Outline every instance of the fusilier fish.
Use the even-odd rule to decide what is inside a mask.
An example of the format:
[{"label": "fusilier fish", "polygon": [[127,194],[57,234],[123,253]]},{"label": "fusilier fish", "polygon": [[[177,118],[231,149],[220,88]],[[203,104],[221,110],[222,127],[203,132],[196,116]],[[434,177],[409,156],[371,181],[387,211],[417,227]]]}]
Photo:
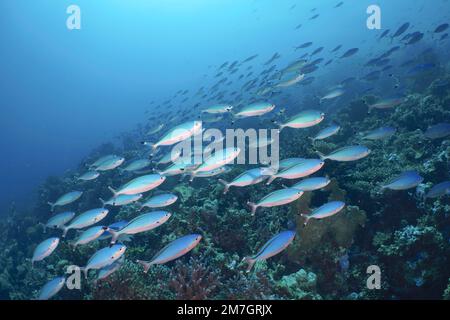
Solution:
[{"label": "fusilier fish", "polygon": [[151,190],[156,188],[162,184],[165,181],[166,177],[159,174],[149,174],[151,175],[146,175],[138,177],[125,184],[116,190],[110,187],[107,188],[113,193],[114,197],[116,197],[122,194],[129,195],[144,193]]},{"label": "fusilier fish", "polygon": [[125,226],[121,229],[117,231],[113,229],[106,227],[103,228],[112,234],[111,244],[114,244],[120,236],[125,235],[131,235],[151,230],[161,225],[167,221],[171,216],[170,212],[164,211],[155,211],[140,215],[133,219]]},{"label": "fusilier fish", "polygon": [[78,180],[87,181],[95,180],[101,174],[96,171],[89,171],[85,173],[77,178]]},{"label": "fusilier fish", "polygon": [[416,187],[418,185],[423,181],[423,178],[417,171],[411,170],[402,173],[393,179],[387,184],[382,186],[381,188],[383,189],[400,190],[405,190]]},{"label": "fusilier fish", "polygon": [[233,186],[238,187],[243,187],[260,183],[269,177],[275,171],[271,168],[254,168],[256,169],[251,169],[244,172],[239,175],[230,182],[220,179],[218,181],[225,186],[223,193],[226,194],[229,190],[229,188]]},{"label": "fusilier fish", "polygon": [[193,234],[184,236],[173,241],[166,246],[162,249],[155,255],[151,261],[136,260],[136,262],[140,264],[144,267],[144,272],[147,273],[151,265],[158,264],[163,264],[178,258],[184,255],[196,247],[201,240],[202,236],[198,234]]},{"label": "fusilier fish", "polygon": [[251,209],[251,214],[255,216],[256,210],[260,207],[272,207],[284,205],[292,202],[298,199],[305,193],[301,190],[290,188],[284,188],[286,189],[277,190],[269,194],[264,197],[257,203],[247,202],[247,204]]},{"label": "fusilier fish", "polygon": [[354,146],[350,146],[344,147],[334,151],[328,155],[325,155],[317,151],[316,152],[322,160],[330,159],[331,160],[344,162],[351,161],[355,161],[363,158],[369,155],[371,151],[367,147],[360,145],[356,145]]},{"label": "fusilier fish", "polygon": [[236,148],[228,148],[221,150],[216,151],[213,155],[204,161],[203,163],[190,173],[191,175],[191,181],[195,177],[197,173],[201,172],[210,171],[221,167],[229,163],[234,161],[238,156],[240,152],[240,148],[234,147]]},{"label": "fusilier fish", "polygon": [[114,196],[110,199],[107,201],[105,201],[101,198],[98,199],[102,202],[103,208],[107,205],[114,206],[122,206],[130,204],[137,201],[141,199],[143,195],[141,194],[135,194],[131,195],[125,194],[121,194],[117,196]]},{"label": "fusilier fish", "polygon": [[75,215],[75,212],[62,212],[50,218],[44,226],[44,233],[46,230],[46,228],[51,228],[55,229],[60,228],[71,220],[72,220]]},{"label": "fusilier fish", "polygon": [[37,300],[48,300],[50,299],[58,293],[64,286],[66,282],[66,281],[65,277],[57,277],[49,281],[42,287],[38,296]]},{"label": "fusilier fish", "polygon": [[449,135],[450,135],[450,123],[440,123],[429,127],[424,134],[425,137],[431,139],[438,139],[443,138]]},{"label": "fusilier fish", "polygon": [[318,171],[322,168],[324,164],[324,160],[314,159],[305,159],[305,160],[293,166],[283,170],[275,174],[270,177],[266,184],[268,185],[272,183],[275,179],[279,178],[288,179],[297,179],[305,177],[313,174]]},{"label": "fusilier fish", "polygon": [[101,157],[92,164],[90,165],[89,166],[90,169],[94,169],[100,165],[102,163],[106,161],[117,157],[116,155],[110,154],[112,155],[108,155]]},{"label": "fusilier fish", "polygon": [[341,201],[332,201],[325,204],[314,210],[313,211],[312,213],[308,214],[301,214],[301,216],[305,218],[304,226],[306,226],[310,219],[321,219],[332,216],[336,214],[342,210],[345,206],[345,203]]},{"label": "fusilier fish", "polygon": [[403,99],[399,98],[393,98],[395,99],[391,99],[383,100],[374,104],[370,105],[369,104],[368,110],[369,114],[373,109],[382,109],[380,110],[387,109],[391,109],[396,107],[400,105],[403,101]]},{"label": "fusilier fish", "polygon": [[202,178],[213,177],[227,172],[231,170],[228,166],[222,166],[222,167],[214,169],[210,171],[205,171],[196,173],[195,178]]},{"label": "fusilier fish", "polygon": [[138,171],[143,169],[147,167],[151,164],[151,161],[147,159],[138,159],[133,161],[124,168],[121,170],[124,171],[129,172]]},{"label": "fusilier fish", "polygon": [[425,198],[437,198],[446,195],[450,195],[450,181],[445,181],[435,185],[426,193]]},{"label": "fusilier fish", "polygon": [[96,281],[102,280],[105,279],[115,272],[122,266],[123,262],[120,261],[123,259],[120,259],[115,262],[99,270]]},{"label": "fusilier fish", "polygon": [[247,271],[248,272],[253,268],[254,264],[258,261],[262,261],[274,256],[286,249],[293,241],[295,237],[295,231],[292,231],[284,231],[276,235],[266,242],[256,255],[249,257],[245,257],[243,261],[248,264]]},{"label": "fusilier fish", "polygon": [[313,191],[321,189],[326,187],[331,181],[328,177],[312,177],[303,180],[291,186],[291,188],[298,189],[304,191]]},{"label": "fusilier fish", "polygon": [[166,124],[161,124],[155,127],[156,128],[150,129],[147,133],[147,135],[152,135],[157,133],[163,129],[165,125]]},{"label": "fusilier fish", "polygon": [[305,66],[308,60],[302,59],[299,60],[294,62],[289,65],[284,69],[282,70],[282,74],[292,73],[293,72],[297,72]]},{"label": "fusilier fish", "polygon": [[[112,235],[108,230],[112,229],[118,231],[126,226],[129,222],[125,220],[121,220],[108,225],[108,226],[104,233],[99,237],[99,240],[104,240],[112,237]],[[125,237],[121,238],[122,242]]]},{"label": "fusilier fish", "polygon": [[315,142],[317,140],[323,140],[336,134],[337,134],[341,127],[338,125],[333,124],[323,129],[317,134],[313,137],[308,137],[313,141],[311,142]]},{"label": "fusilier fish", "polygon": [[177,126],[169,131],[168,133],[161,138],[158,142],[154,144],[147,142],[142,143],[149,146],[154,150],[161,146],[168,146],[185,140],[196,134],[200,133],[202,130],[202,121],[189,121]]},{"label": "fusilier fish", "polygon": [[231,112],[233,108],[233,106],[225,104],[221,105],[218,105],[212,106],[206,109],[202,110],[202,113],[216,114],[220,114],[224,113]]},{"label": "fusilier fish", "polygon": [[143,203],[141,208],[146,208],[144,207],[153,208],[157,208],[169,206],[177,201],[178,197],[177,195],[170,193],[164,193],[162,194],[154,195]]},{"label": "fusilier fish", "polygon": [[248,147],[253,149],[256,148],[264,148],[270,145],[275,141],[272,137],[272,139],[267,138],[269,137],[266,137],[262,138],[252,139],[249,144]]},{"label": "fusilier fish", "polygon": [[343,95],[345,92],[344,90],[340,88],[335,88],[337,89],[334,89],[322,97],[320,99],[319,103],[322,103],[324,99],[325,100],[331,100],[339,97]]},{"label": "fusilier fish", "polygon": [[300,113],[293,117],[287,122],[279,126],[280,131],[285,128],[287,127],[299,129],[300,128],[306,128],[311,127],[318,124],[324,120],[325,114],[322,112],[315,110],[307,110]]},{"label": "fusilier fish", "polygon": [[94,169],[97,171],[106,171],[113,170],[117,168],[123,164],[125,160],[125,158],[117,156],[115,156],[103,162]]},{"label": "fusilier fish", "polygon": [[369,132],[362,137],[362,139],[367,140],[379,140],[387,138],[395,134],[396,130],[395,128],[391,127],[380,127]]},{"label": "fusilier fish", "polygon": [[170,162],[174,163],[178,160],[181,155],[181,149],[174,149],[176,150],[172,150],[163,156],[157,163],[158,165],[172,163]]},{"label": "fusilier fish", "polygon": [[305,74],[300,74],[298,75],[297,75],[292,78],[282,81],[275,85],[276,88],[280,88],[293,86],[301,81],[305,78]]},{"label": "fusilier fish", "polygon": [[98,250],[88,261],[86,267],[82,268],[84,272],[86,279],[88,276],[88,272],[93,269],[96,270],[101,269],[105,267],[110,265],[122,257],[126,250],[126,246],[122,244],[117,244]]},{"label": "fusilier fish", "polygon": [[167,168],[163,170],[157,170],[157,171],[160,175],[165,177],[178,175],[182,174],[186,174],[198,167],[198,165],[191,163],[186,163],[182,161],[177,161],[171,165]]},{"label": "fusilier fish", "polygon": [[48,203],[51,207],[51,211],[54,211],[54,208],[57,206],[63,206],[74,202],[80,198],[83,193],[84,192],[78,191],[74,191],[67,193],[62,196],[55,201],[54,203],[48,202]]},{"label": "fusilier fish", "polygon": [[87,244],[97,239],[105,232],[105,228],[102,226],[94,226],[84,231],[73,244],[74,249],[77,245],[82,245]]},{"label": "fusilier fish", "polygon": [[302,162],[306,159],[304,158],[288,158],[280,161],[278,165],[280,170],[285,169]]},{"label": "fusilier fish", "polygon": [[96,209],[92,209],[85,212],[74,218],[69,225],[60,227],[63,231],[62,237],[65,237],[67,233],[70,229],[82,229],[93,225],[97,223],[107,216],[110,210],[103,208],[98,208]]},{"label": "fusilier fish", "polygon": [[43,260],[44,259],[53,253],[53,252],[57,247],[60,241],[60,239],[56,237],[52,237],[50,238],[45,240],[40,243],[35,249],[31,260],[32,266],[34,265],[34,262]]},{"label": "fusilier fish", "polygon": [[235,114],[235,117],[239,118],[243,118],[256,116],[260,116],[270,112],[275,108],[275,105],[270,103],[262,102],[264,103],[257,103],[249,105],[243,108],[242,110]]}]

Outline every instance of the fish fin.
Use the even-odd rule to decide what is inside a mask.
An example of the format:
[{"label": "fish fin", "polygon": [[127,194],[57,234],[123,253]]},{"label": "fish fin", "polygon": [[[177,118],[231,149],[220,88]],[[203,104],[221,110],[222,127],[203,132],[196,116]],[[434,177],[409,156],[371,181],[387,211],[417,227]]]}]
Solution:
[{"label": "fish fin", "polygon": [[62,238],[65,238],[67,234],[67,233],[69,230],[69,228],[65,226],[62,226],[63,233],[62,234]]},{"label": "fish fin", "polygon": [[272,175],[272,177],[271,175],[266,183],[266,185],[270,185],[277,177],[276,175]]},{"label": "fish fin", "polygon": [[136,260],[136,263],[141,264],[144,268],[144,273],[147,273],[150,267],[151,263],[146,261],[140,260]]},{"label": "fish fin", "polygon": [[47,203],[51,206],[51,212],[55,211],[54,210],[55,204],[50,202]]},{"label": "fish fin", "polygon": [[108,186],[108,188],[113,194],[115,198],[117,195],[117,191],[112,188],[113,187]]},{"label": "fish fin", "polygon": [[226,194],[229,190],[230,187],[228,182],[222,179],[218,179],[219,182],[224,185],[223,195],[224,194]]},{"label": "fish fin", "polygon": [[196,173],[194,172],[190,172],[189,175],[189,182],[191,182],[195,179]]},{"label": "fish fin", "polygon": [[326,156],[322,153],[317,150],[314,150],[315,153],[319,156],[321,160],[326,160]]},{"label": "fish fin", "polygon": [[310,219],[310,216],[309,216],[305,214],[300,214],[301,216],[305,218],[305,220],[303,224],[303,225],[305,228],[308,223]]},{"label": "fish fin", "polygon": [[112,238],[110,242],[111,245],[115,244],[120,235],[121,234],[116,231],[110,228],[108,228],[107,230],[110,234],[111,232]]},{"label": "fish fin", "polygon": [[255,203],[251,202],[247,202],[247,204],[251,209],[251,215],[254,216],[258,207]]},{"label": "fish fin", "polygon": [[242,262],[247,263],[248,265],[248,266],[246,270],[247,273],[250,272],[256,262],[256,260],[250,257],[245,257]]},{"label": "fish fin", "polygon": [[77,245],[75,241],[71,241],[69,242],[68,243],[69,247],[72,248],[73,251],[77,250],[76,249]]},{"label": "fish fin", "polygon": [[41,222],[40,222],[37,224],[43,227],[43,233],[46,233],[46,224],[45,224]]},{"label": "fish fin", "polygon": [[155,152],[158,146],[156,145],[158,144],[151,143],[146,141],[142,141],[141,144],[147,146],[149,146],[152,150],[151,154],[150,155],[152,158],[155,154]]}]

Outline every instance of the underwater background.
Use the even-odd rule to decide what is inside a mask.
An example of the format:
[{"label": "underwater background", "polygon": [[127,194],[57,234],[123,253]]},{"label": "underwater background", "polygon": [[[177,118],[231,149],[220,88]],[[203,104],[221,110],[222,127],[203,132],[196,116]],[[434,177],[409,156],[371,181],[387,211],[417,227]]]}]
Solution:
[{"label": "underwater background", "polygon": [[[376,1],[381,10],[381,30],[367,28],[367,8],[374,3],[363,0],[343,0],[297,1],[293,0],[87,1],[1,1],[0,6],[0,65],[1,69],[0,166],[0,299],[35,299],[48,289],[54,299],[450,299],[449,157],[450,147],[449,1]],[[371,151],[366,157],[349,162],[327,159],[317,175],[331,180],[323,190],[307,191],[298,199],[282,206],[261,209],[252,217],[247,201],[257,202],[269,193],[301,181],[278,179],[269,185],[264,182],[243,187],[232,187],[225,195],[219,179],[230,181],[255,165],[230,165],[218,176],[196,177],[191,183],[184,172],[168,177],[158,188],[125,205],[103,205],[99,198],[107,200],[113,195],[108,187],[116,188],[144,174],[160,172],[171,166],[157,163],[170,148],[158,153],[141,141],[157,142],[173,128],[188,121],[203,121],[203,128],[276,128],[304,110],[317,110],[325,114],[323,121],[312,127],[283,129],[280,133],[280,160],[295,157],[315,159],[346,146],[363,145]],[[61,230],[43,226],[56,214],[69,211],[79,214],[95,208],[108,208],[108,214],[98,225],[110,226],[116,221],[129,221],[150,210],[140,209],[145,200],[166,191],[177,195],[177,201],[163,209],[171,213],[170,219],[158,228],[122,240],[127,248],[116,269],[102,279],[93,274],[77,289],[42,287],[51,280],[65,275],[69,265],[84,266],[97,251],[108,247],[109,241],[102,238],[74,248],[73,243],[85,228],[61,236]],[[202,240],[189,252],[173,261],[151,266],[146,274],[137,259],[150,259],[169,243],[188,234],[201,234]],[[284,230],[295,230],[295,239],[274,257],[257,262],[249,273],[243,257],[255,256],[267,241]],[[124,157],[124,163],[102,170],[97,178],[85,182],[79,179],[97,159],[110,155]],[[330,201],[343,201],[346,208],[332,216],[305,223],[304,215]],[[232,120],[234,114],[255,102],[273,103],[275,110],[253,117]],[[74,3],[81,9],[81,30],[68,30],[66,9]],[[40,242],[56,236],[60,243],[41,259],[31,263]],[[52,211],[48,203],[71,191],[83,191],[81,197]],[[379,266],[382,284],[378,290],[367,287],[368,266]],[[328,125],[339,125],[339,131],[323,139],[310,140]],[[203,110],[218,104],[232,105],[234,110],[212,115]],[[122,170],[135,159],[150,160],[145,170]],[[399,188],[386,188],[399,177]]]}]

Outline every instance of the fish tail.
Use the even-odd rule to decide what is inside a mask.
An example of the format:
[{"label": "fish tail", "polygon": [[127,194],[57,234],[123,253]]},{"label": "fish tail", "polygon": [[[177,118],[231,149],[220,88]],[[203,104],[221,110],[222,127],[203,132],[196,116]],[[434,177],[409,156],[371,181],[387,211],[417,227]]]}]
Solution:
[{"label": "fish tail", "polygon": [[111,228],[107,228],[109,229],[105,229],[110,233],[111,233],[112,237],[110,244],[110,245],[114,245],[117,241],[117,240],[120,235],[121,234],[114,230],[111,229]]},{"label": "fish tail", "polygon": [[322,153],[317,150],[314,150],[315,153],[319,156],[321,160],[325,160],[326,158],[326,156]]},{"label": "fish tail", "polygon": [[219,182],[224,185],[223,195],[224,194],[226,194],[229,190],[230,186],[228,182],[222,179],[218,179]]},{"label": "fish tail", "polygon": [[194,181],[193,180],[195,179],[195,174],[196,173],[192,172],[190,173],[189,174],[189,181],[190,183]]},{"label": "fish tail", "polygon": [[99,196],[99,200],[102,202],[102,206],[104,209],[105,205],[105,201],[101,198]]},{"label": "fish tail", "polygon": [[151,263],[146,261],[140,260],[136,260],[136,264],[137,263],[143,266],[144,268],[144,273],[147,273],[151,265]]},{"label": "fish tail", "polygon": [[249,201],[248,203],[247,201],[247,205],[251,208],[251,215],[254,216],[258,207],[255,203]]},{"label": "fish tail", "polygon": [[69,228],[64,226],[62,227],[63,233],[62,234],[62,238],[65,238],[69,229]]},{"label": "fish tail", "polygon": [[75,251],[77,246],[76,242],[68,242],[69,247],[71,247],[73,251]]},{"label": "fish tail", "polygon": [[117,196],[117,191],[112,188],[113,187],[108,186],[108,189],[112,192],[114,196]]},{"label": "fish tail", "polygon": [[301,216],[305,218],[305,220],[303,224],[303,225],[305,228],[308,223],[310,219],[310,216],[309,216],[305,214],[300,214]]},{"label": "fish tail", "polygon": [[243,262],[248,264],[246,271],[247,273],[250,272],[256,262],[256,260],[250,257],[245,257],[243,260]]},{"label": "fish tail", "polygon": [[51,202],[48,202],[48,203],[51,207],[51,212],[55,211],[54,210],[55,204]]},{"label": "fish tail", "polygon": [[310,140],[313,145],[315,141],[314,137],[309,136],[306,138]]},{"label": "fish tail", "polygon": [[277,177],[276,175],[272,175],[272,177],[271,175],[266,183],[266,185],[270,185]]},{"label": "fish tail", "polygon": [[39,222],[38,225],[41,225],[43,228],[43,233],[46,233],[46,224],[45,224],[41,222]]},{"label": "fish tail", "polygon": [[147,146],[148,146],[152,149],[151,156],[153,156],[157,147],[158,147],[157,144],[151,143],[146,141],[142,141],[141,144]]}]

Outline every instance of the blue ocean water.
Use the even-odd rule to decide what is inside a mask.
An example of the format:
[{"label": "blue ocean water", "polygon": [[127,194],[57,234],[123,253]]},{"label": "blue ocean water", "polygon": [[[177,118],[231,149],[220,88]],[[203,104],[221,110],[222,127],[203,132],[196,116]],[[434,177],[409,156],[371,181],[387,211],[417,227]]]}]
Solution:
[{"label": "blue ocean water", "polygon": [[[343,8],[331,10],[336,1],[299,1],[287,0],[275,1],[179,0],[157,1],[75,1],[81,8],[82,30],[68,30],[66,26],[66,9],[73,1],[20,1],[4,1],[0,4],[1,24],[1,47],[0,51],[2,106],[0,149],[4,152],[1,161],[0,203],[3,209],[13,201],[21,206],[48,175],[57,175],[75,166],[93,148],[102,142],[111,141],[121,132],[129,130],[139,123],[151,100],[162,101],[181,88],[193,90],[210,83],[202,76],[211,70],[207,67],[218,65],[225,61],[241,59],[256,54],[267,59],[275,52],[280,52],[285,63],[297,57],[291,48],[309,40],[330,48],[342,43],[343,47],[360,47],[366,55],[390,45],[371,41],[376,31],[366,29],[366,9],[372,1],[346,1]],[[447,1],[398,1],[378,1],[382,9],[382,29],[394,28],[405,21],[411,21],[416,29],[425,30],[435,26],[446,14]],[[353,75],[344,65],[336,65],[328,70],[321,70],[327,82]],[[298,31],[293,28],[311,16],[311,8],[317,8],[321,15],[319,20],[304,24]],[[190,107],[179,105],[180,109]]]}]

